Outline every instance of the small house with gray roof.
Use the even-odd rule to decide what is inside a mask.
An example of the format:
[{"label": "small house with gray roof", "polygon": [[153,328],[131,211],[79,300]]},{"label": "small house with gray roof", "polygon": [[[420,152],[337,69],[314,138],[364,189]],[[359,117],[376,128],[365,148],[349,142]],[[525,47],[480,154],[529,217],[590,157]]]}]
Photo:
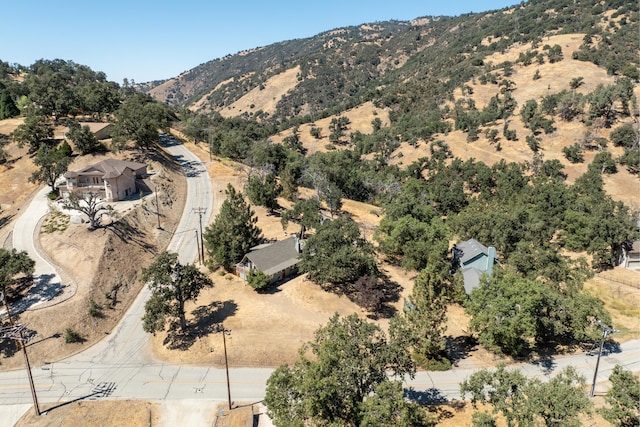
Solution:
[{"label": "small house with gray roof", "polygon": [[285,239],[272,243],[257,246],[251,249],[236,266],[236,272],[240,278],[246,281],[251,270],[260,271],[269,277],[271,282],[275,282],[287,279],[297,275],[297,266],[300,260],[302,242],[295,234]]},{"label": "small house with gray roof", "polygon": [[480,284],[480,279],[483,274],[491,275],[493,270],[494,265],[497,261],[495,247],[491,246],[487,247],[474,239],[470,239],[460,243],[452,247],[453,258],[452,263],[454,272],[459,268],[463,275],[465,292],[468,294]]},{"label": "small house with gray roof", "polygon": [[135,194],[142,190],[143,183],[142,180],[147,174],[147,164],[115,159],[107,159],[97,163],[76,171],[69,171],[64,176],[66,179],[66,186],[61,187],[62,193],[65,197],[72,193],[86,193],[93,192],[98,194],[107,201],[112,202],[122,200]]}]

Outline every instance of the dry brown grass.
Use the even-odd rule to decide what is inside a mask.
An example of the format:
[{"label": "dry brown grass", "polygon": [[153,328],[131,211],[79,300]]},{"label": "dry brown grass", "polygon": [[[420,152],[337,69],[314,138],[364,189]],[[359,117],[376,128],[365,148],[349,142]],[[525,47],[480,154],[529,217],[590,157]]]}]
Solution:
[{"label": "dry brown grass", "polygon": [[252,427],[254,424],[254,415],[257,415],[258,413],[252,404],[246,404],[240,403],[232,405],[232,410],[228,410],[227,404],[221,404],[216,411],[217,416],[216,427]]},{"label": "dry brown grass", "polygon": [[[14,144],[9,144],[5,149],[8,155],[8,161],[0,166],[0,210],[6,215],[11,215],[15,214],[22,203],[31,196],[40,186],[27,181],[36,168],[27,154],[27,147],[19,148]],[[11,133],[24,121],[21,117],[14,119],[6,119],[0,121],[0,134],[7,135]]]},{"label": "dry brown grass", "polygon": [[[382,126],[389,126],[389,120],[388,111],[383,110],[376,107],[371,102],[367,102],[344,112],[339,115],[346,117],[351,121],[345,134],[348,135],[358,130],[366,135],[373,131],[372,122],[375,118],[379,118],[382,122]],[[313,123],[301,125],[299,128],[299,138],[309,155],[319,151],[322,152],[327,151],[326,145],[330,144],[328,137],[330,133],[329,128],[332,119],[339,117],[337,116],[332,116],[318,120]],[[272,141],[276,143],[281,143],[284,138],[292,134],[293,129],[289,129],[271,137]],[[314,138],[310,133],[311,127],[317,127],[321,129],[321,139]],[[338,150],[342,147],[336,147]]]},{"label": "dry brown grass", "polygon": [[297,66],[274,76],[268,79],[263,86],[254,88],[245,95],[224,109],[219,110],[220,114],[225,117],[232,117],[247,113],[252,114],[260,110],[266,113],[274,114],[276,105],[284,95],[298,84],[298,76],[301,68]]},{"label": "dry brown grass", "polygon": [[602,300],[606,308],[611,314],[614,328],[618,330],[613,338],[619,341],[623,341],[640,338],[640,271],[633,271],[618,267],[613,270],[608,271],[598,274],[592,279],[585,283],[585,289],[595,296]]}]

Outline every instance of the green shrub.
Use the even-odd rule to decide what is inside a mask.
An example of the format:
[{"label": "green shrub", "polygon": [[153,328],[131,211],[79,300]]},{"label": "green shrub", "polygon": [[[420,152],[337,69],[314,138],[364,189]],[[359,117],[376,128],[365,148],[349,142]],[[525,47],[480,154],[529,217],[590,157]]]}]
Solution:
[{"label": "green shrub", "polygon": [[73,343],[82,342],[83,340],[79,333],[70,328],[66,328],[64,335],[65,341],[67,343]]},{"label": "green shrub", "polygon": [[564,147],[562,151],[566,159],[573,163],[580,163],[584,161],[584,156],[583,151],[580,145],[577,143],[570,146]]},{"label": "green shrub", "polygon": [[102,307],[98,304],[97,304],[93,298],[90,298],[88,302],[89,306],[89,315],[92,317],[101,317],[102,315],[102,311],[101,313]]}]

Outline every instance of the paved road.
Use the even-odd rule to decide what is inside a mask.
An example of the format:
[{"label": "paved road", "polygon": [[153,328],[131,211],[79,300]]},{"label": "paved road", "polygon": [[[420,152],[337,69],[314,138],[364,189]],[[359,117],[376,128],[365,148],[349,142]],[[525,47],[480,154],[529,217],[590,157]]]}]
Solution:
[{"label": "paved road", "polygon": [[41,218],[46,215],[49,210],[49,200],[47,196],[50,191],[49,187],[45,186],[35,195],[28,207],[16,221],[12,233],[13,247],[20,251],[26,251],[35,262],[34,273],[34,285],[28,296],[12,306],[12,312],[22,312],[30,308],[36,307],[50,300],[63,292],[63,285],[60,277],[53,267],[40,254],[35,248],[34,239],[34,234]]},{"label": "paved road", "polygon": [[[224,370],[205,366],[186,366],[170,365],[154,360],[148,348],[148,339],[141,327],[142,308],[149,291],[143,290],[123,319],[107,338],[78,355],[32,368],[38,396],[41,402],[66,402],[78,399],[119,399],[183,400],[226,401],[226,383]],[[166,147],[183,165],[187,171],[188,190],[186,209],[168,249],[179,253],[180,262],[191,262],[196,259],[195,230],[199,225],[199,217],[191,209],[206,207],[208,216],[211,212],[212,200],[210,181],[203,164],[181,145],[170,143]],[[407,379],[406,385],[413,390],[413,398],[425,401],[439,401],[459,398],[459,383],[476,370],[458,369],[446,372],[421,372],[412,380]],[[31,398],[25,371],[0,372],[0,427],[28,408]],[[236,401],[260,401],[264,396],[265,383],[272,370],[268,368],[237,368],[230,371],[232,399]],[[529,376],[545,378],[571,364],[591,382],[597,357],[582,354],[547,361],[545,363],[520,365],[519,368]],[[616,351],[602,357],[598,380],[603,381],[608,377],[614,365],[619,364],[633,371],[640,371],[640,340],[635,340],[622,345]],[[604,383],[596,391],[604,392]]]}]

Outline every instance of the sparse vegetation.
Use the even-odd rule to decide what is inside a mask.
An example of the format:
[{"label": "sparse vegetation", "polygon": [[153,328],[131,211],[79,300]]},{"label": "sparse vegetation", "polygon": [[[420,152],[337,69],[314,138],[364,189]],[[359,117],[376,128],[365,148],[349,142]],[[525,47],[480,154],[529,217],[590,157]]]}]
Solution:
[{"label": "sparse vegetation", "polygon": [[60,232],[66,230],[70,222],[70,216],[57,209],[51,208],[49,215],[45,219],[43,223],[42,231],[46,233]]}]

